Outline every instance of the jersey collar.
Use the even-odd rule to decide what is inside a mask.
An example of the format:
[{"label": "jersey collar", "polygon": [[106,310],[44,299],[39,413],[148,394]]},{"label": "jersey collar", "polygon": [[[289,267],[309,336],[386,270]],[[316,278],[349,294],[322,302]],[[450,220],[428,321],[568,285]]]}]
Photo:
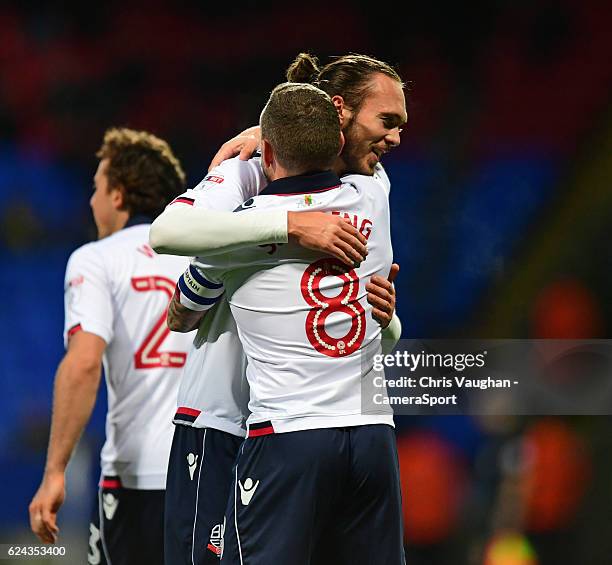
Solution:
[{"label": "jersey collar", "polygon": [[153,222],[154,218],[150,216],[143,214],[139,214],[132,217],[130,217],[124,226],[123,229],[138,225],[149,224]]},{"label": "jersey collar", "polygon": [[311,193],[322,192],[336,188],[341,185],[341,181],[337,174],[331,171],[320,172],[300,175],[278,179],[268,184],[267,187],[259,194],[266,195],[278,195],[287,196]]}]

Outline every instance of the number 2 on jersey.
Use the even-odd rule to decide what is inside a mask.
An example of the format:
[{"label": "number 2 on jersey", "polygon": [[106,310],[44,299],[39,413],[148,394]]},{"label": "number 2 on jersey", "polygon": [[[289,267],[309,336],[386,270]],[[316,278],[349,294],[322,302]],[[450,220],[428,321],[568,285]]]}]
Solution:
[{"label": "number 2 on jersey", "polygon": [[[309,311],[306,321],[306,333],[310,342],[317,351],[332,357],[344,356],[355,352],[364,341],[366,325],[365,311],[357,300],[359,287],[359,279],[354,269],[347,272],[345,265],[338,260],[325,258],[312,263],[305,271],[301,280],[301,291],[305,300],[313,308]],[[335,313],[343,313],[351,318],[351,327],[345,335],[339,338],[331,337],[325,328],[325,322],[329,315]],[[340,293],[334,297],[327,297],[320,290],[322,280],[329,276],[335,276],[344,281]]]},{"label": "number 2 on jersey", "polygon": [[[147,369],[161,367],[168,367],[179,368],[185,365],[187,352],[160,351],[163,342],[170,332],[166,323],[167,309],[166,308],[134,355],[136,369]],[[166,277],[156,276],[136,277],[131,279],[132,288],[139,292],[162,292],[166,294],[169,302],[174,292],[175,283]]]}]

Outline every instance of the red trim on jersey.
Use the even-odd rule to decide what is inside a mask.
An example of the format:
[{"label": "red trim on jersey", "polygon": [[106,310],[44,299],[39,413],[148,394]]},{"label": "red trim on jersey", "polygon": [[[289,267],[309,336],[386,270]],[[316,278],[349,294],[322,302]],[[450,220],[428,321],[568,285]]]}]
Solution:
[{"label": "red trim on jersey", "polygon": [[176,414],[183,414],[196,417],[196,418],[201,414],[201,410],[194,409],[187,407],[179,407],[176,412]]},{"label": "red trim on jersey", "polygon": [[311,190],[306,192],[288,193],[282,193],[274,194],[274,195],[283,197],[284,196],[294,196],[312,194],[322,193],[331,190],[335,189],[341,186],[340,184],[338,185],[326,188],[315,190]]},{"label": "red trim on jersey", "polygon": [[256,437],[274,434],[275,432],[271,422],[267,421],[268,422],[263,422],[254,424],[249,426],[248,437]]},{"label": "red trim on jersey", "polygon": [[216,555],[220,555],[221,553],[221,549],[216,547],[210,543],[207,545],[207,549],[208,549],[214,553]]},{"label": "red trim on jersey", "polygon": [[176,197],[170,204],[182,203],[187,204],[193,206],[195,201],[192,199],[185,197]]},{"label": "red trim on jersey", "polygon": [[249,430],[248,438],[249,437],[256,437],[274,434],[274,430],[272,426],[271,426],[267,428],[263,428],[255,430]]},{"label": "red trim on jersey", "polygon": [[100,487],[104,489],[113,489],[120,488],[122,487],[121,482],[119,478],[103,478],[100,483]]},{"label": "red trim on jersey", "polygon": [[73,336],[73,335],[82,330],[82,327],[80,323],[77,323],[77,324],[71,327],[67,332],[68,339],[69,338]]}]

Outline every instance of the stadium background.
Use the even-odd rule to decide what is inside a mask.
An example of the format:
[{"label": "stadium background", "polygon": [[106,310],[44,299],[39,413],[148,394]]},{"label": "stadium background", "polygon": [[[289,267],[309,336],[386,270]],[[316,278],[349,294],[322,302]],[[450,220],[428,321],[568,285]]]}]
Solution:
[{"label": "stadium background", "polygon": [[[191,1],[177,7],[161,2],[13,2],[0,5],[0,291],[3,296],[0,367],[0,543],[35,543],[28,533],[27,505],[41,478],[48,431],[53,374],[62,355],[63,273],[69,252],[95,235],[88,203],[96,164],[94,154],[108,125],[123,125],[150,130],[168,139],[185,166],[191,186],[201,178],[218,145],[255,121],[270,89],[283,79],[283,70],[298,52],[306,49],[322,57],[351,51],[371,54],[396,65],[407,82],[409,118],[400,146],[384,161],[392,181],[391,201],[395,257],[402,269],[396,288],[405,337],[610,337],[612,275],[609,238],[612,215],[612,71],[611,4],[593,1],[498,0],[485,3],[440,2],[373,5],[369,3],[237,3],[234,7]],[[398,423],[405,506],[408,563],[435,565],[481,564],[494,565],[609,564],[612,553],[612,439],[609,417],[505,418],[430,417],[401,419]],[[104,402],[100,402],[70,471],[68,501],[60,516],[63,539],[73,557],[62,562],[82,562],[99,447],[103,438]]]}]

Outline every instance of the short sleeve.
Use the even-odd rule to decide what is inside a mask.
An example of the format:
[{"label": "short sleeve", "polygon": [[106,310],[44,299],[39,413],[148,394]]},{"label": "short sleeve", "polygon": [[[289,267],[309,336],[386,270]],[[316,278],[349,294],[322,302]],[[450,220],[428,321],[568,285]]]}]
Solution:
[{"label": "short sleeve", "polygon": [[260,158],[255,158],[245,161],[235,158],[225,161],[208,173],[201,182],[192,189],[188,190],[171,202],[169,206],[180,204],[220,211],[233,211],[248,199],[257,195],[268,184],[261,166]]},{"label": "short sleeve", "polygon": [[65,312],[64,335],[64,343],[67,348],[69,337],[80,330],[93,333],[105,340],[107,344],[113,339],[113,308],[110,285],[102,257],[90,244],[75,251],[69,259],[66,270],[64,291]]}]

